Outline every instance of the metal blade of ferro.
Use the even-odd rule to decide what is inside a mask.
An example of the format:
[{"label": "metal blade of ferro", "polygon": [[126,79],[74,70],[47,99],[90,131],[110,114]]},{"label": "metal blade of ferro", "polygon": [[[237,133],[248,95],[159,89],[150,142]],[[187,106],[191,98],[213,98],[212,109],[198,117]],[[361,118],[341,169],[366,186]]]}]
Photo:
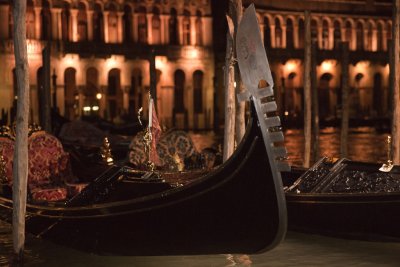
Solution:
[{"label": "metal blade of ferro", "polygon": [[[265,49],[262,40],[254,3],[248,7],[244,13],[237,32],[236,42],[237,58],[242,80],[247,91],[240,98],[246,98],[243,96],[252,96],[263,135],[267,151],[271,162],[279,171],[290,170],[289,164],[280,160],[286,157],[287,153],[285,148],[276,149],[274,142],[283,142],[283,134],[280,128],[280,117],[275,115],[267,116],[277,110],[276,102],[270,98],[274,94],[273,89],[274,84]],[[259,89],[259,85],[264,84],[265,87]]]}]

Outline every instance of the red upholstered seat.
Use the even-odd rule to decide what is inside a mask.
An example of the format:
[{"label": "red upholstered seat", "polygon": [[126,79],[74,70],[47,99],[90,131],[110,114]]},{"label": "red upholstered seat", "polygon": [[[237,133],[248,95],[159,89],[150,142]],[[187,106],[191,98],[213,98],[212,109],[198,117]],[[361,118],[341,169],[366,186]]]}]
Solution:
[{"label": "red upholstered seat", "polygon": [[[43,131],[36,131],[31,134],[28,139],[28,186],[33,200],[44,201],[61,201],[80,192],[87,184],[73,184],[75,178],[72,174],[69,163],[69,154],[64,151],[61,142],[54,136]],[[11,138],[5,137],[0,137],[0,152],[3,156],[6,164],[6,175],[10,185],[12,185],[12,170],[14,147],[14,142]]]}]

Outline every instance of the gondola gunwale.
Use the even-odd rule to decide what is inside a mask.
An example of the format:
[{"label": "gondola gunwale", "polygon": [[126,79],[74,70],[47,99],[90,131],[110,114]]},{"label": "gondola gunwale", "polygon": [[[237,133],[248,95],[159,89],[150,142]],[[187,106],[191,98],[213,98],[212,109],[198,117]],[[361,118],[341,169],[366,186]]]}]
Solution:
[{"label": "gondola gunwale", "polygon": [[[89,218],[95,218],[111,216],[116,216],[135,213],[164,207],[194,198],[211,191],[225,184],[235,177],[236,173],[246,166],[246,160],[254,150],[254,147],[260,138],[258,136],[254,136],[253,140],[249,140],[254,130],[253,127],[259,127],[257,123],[257,119],[253,118],[248,122],[247,130],[244,137],[232,156],[225,162],[210,172],[198,178],[183,186],[170,189],[166,191],[128,200],[111,202],[112,203],[101,203],[76,207],[43,205],[27,203],[27,215],[34,215],[42,217],[66,219]],[[227,169],[226,167],[231,165],[239,160],[239,163],[233,172],[230,172],[230,175],[219,181],[211,187],[206,186],[206,190],[201,190],[184,198],[181,197],[177,194],[186,194],[190,190],[195,190],[196,186],[200,186],[206,182],[211,182],[212,178],[217,179],[219,174]],[[114,208],[117,207],[126,207],[130,211],[119,213],[102,213],[101,210]],[[12,208],[12,200],[0,196],[0,206],[8,208]],[[88,211],[99,212],[98,215],[85,214],[85,216],[72,216],[67,214],[70,212],[90,212]],[[158,205],[151,204],[151,202],[156,201],[164,202],[175,196],[178,200]],[[142,205],[151,207],[136,210],[132,210],[132,205]],[[245,145],[251,141],[248,151],[244,153]],[[49,215],[43,212],[63,213],[56,215]],[[243,153],[245,156],[239,158]],[[7,206],[3,203],[10,204]]]}]

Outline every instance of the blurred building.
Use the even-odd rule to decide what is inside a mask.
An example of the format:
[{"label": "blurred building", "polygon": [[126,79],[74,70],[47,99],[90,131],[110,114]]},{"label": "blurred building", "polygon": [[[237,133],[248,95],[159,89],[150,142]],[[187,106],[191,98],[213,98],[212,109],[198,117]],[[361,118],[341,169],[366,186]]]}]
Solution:
[{"label": "blurred building", "polygon": [[[349,42],[349,59],[350,113],[351,118],[388,117],[390,112],[389,85],[389,57],[391,33],[392,0],[300,0],[256,0],[250,1],[242,0],[246,8],[251,2],[255,4],[265,46],[275,82],[276,98],[281,114],[291,118],[302,116],[303,108],[304,30],[304,10],[311,10],[311,35],[317,46],[317,54],[316,86],[318,91],[320,119],[325,120],[341,117],[341,53],[340,42]],[[221,72],[217,67],[216,71],[217,77],[221,77]]]},{"label": "blurred building", "polygon": [[[157,103],[160,122],[167,126],[198,129],[208,128],[213,125],[213,97],[214,58],[212,46],[212,26],[211,7],[208,0],[124,0],[120,1],[90,0],[27,0],[27,16],[26,20],[30,79],[31,117],[32,122],[39,122],[40,96],[45,84],[43,70],[42,50],[47,46],[51,48],[50,64],[51,78],[52,106],[58,108],[60,114],[70,119],[74,119],[84,115],[94,115],[114,121],[121,117],[136,118],[139,107],[146,109],[150,82],[149,63],[150,53],[154,48],[157,77]],[[13,9],[11,0],[0,0],[0,109],[5,117],[12,120],[13,109],[16,103],[16,83],[13,44]]]}]

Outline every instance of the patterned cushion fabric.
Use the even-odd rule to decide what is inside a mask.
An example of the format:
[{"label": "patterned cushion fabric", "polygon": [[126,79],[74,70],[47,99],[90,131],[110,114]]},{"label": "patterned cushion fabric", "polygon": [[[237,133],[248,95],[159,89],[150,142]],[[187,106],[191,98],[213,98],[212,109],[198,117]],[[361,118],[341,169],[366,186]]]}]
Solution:
[{"label": "patterned cushion fabric", "polygon": [[9,183],[11,186],[12,180],[12,166],[14,150],[14,141],[6,137],[0,137],[0,153],[1,153],[3,157],[5,162],[6,176]]},{"label": "patterned cushion fabric", "polygon": [[36,201],[62,201],[67,199],[67,189],[62,187],[55,187],[51,188],[35,188],[31,190],[31,195],[33,200]]},{"label": "patterned cushion fabric", "polygon": [[[173,171],[179,170],[179,164],[183,164],[185,158],[190,157],[196,152],[193,142],[190,137],[186,132],[177,130],[170,130],[162,134],[157,145],[157,151],[159,156],[160,162],[159,167]],[[130,163],[136,166],[141,166],[145,165],[148,159],[148,155],[144,152],[144,143],[143,139],[144,133],[143,131],[137,134],[132,140],[129,146],[129,152],[128,157]]]}]

